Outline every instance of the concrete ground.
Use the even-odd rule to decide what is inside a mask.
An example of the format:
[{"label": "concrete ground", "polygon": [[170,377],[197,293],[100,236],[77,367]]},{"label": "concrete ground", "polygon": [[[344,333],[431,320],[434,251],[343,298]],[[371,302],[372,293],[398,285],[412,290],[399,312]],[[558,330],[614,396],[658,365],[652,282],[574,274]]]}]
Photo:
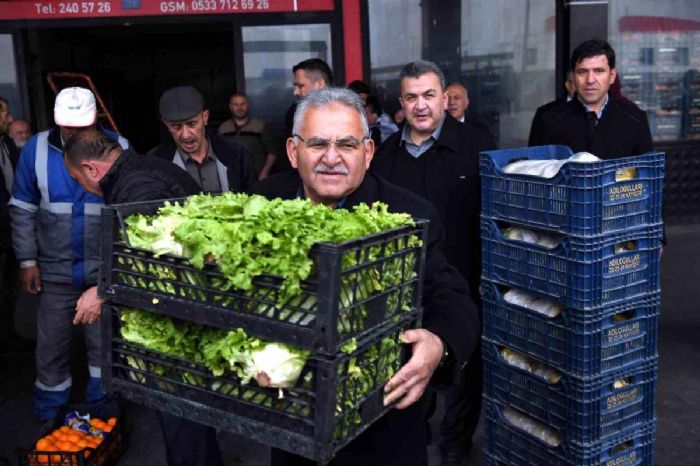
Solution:
[{"label": "concrete ground", "polygon": [[[700,416],[700,309],[697,304],[700,300],[700,226],[669,227],[667,232],[669,244],[665,249],[662,262],[662,308],[659,333],[660,368],[657,396],[657,412],[658,424],[655,453],[655,465],[687,464],[696,463]],[[35,376],[33,352],[7,355],[8,370],[0,388],[6,400],[0,407],[0,454],[18,465],[15,447],[31,445],[35,439],[39,424],[32,415],[31,394]],[[130,445],[129,449],[119,462],[119,466],[165,465],[162,439],[155,412],[135,405],[128,405],[127,427]],[[227,466],[237,465],[256,466],[268,465],[270,451],[263,446],[223,432],[220,439]],[[35,300],[24,295],[17,311],[17,327],[24,336],[33,337],[35,322]],[[472,458],[475,465],[482,464],[480,450],[483,443],[483,432],[479,429]],[[429,450],[431,466],[439,466],[439,451],[433,444]],[[85,378],[85,368],[75,367],[76,379]],[[437,417],[442,411],[442,406],[438,404]],[[438,420],[433,419],[434,432]]]}]

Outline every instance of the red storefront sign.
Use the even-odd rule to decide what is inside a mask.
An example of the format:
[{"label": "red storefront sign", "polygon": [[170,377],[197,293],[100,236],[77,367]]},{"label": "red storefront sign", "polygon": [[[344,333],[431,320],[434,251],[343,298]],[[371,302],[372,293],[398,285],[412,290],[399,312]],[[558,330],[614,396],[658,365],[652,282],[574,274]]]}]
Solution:
[{"label": "red storefront sign", "polygon": [[334,0],[165,0],[161,1],[155,0],[36,0],[12,1],[0,0],[0,20],[40,20],[63,19],[83,19],[117,17],[156,16],[169,15],[196,15],[219,14],[293,12],[316,11],[330,11],[334,9]]}]

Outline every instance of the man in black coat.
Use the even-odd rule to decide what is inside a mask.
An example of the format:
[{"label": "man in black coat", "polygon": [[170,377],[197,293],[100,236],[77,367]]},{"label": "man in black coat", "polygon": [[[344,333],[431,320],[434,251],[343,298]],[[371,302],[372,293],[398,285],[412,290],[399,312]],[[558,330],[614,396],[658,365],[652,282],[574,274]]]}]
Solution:
[{"label": "man in black coat", "polygon": [[160,145],[150,151],[149,154],[172,162],[190,174],[204,192],[217,193],[228,191],[245,191],[256,179],[251,156],[247,149],[235,141],[226,139],[214,131],[206,130],[210,112],[204,107],[204,100],[200,92],[192,86],[182,86],[169,89],[161,96],[159,104],[161,119],[173,138],[173,143]]},{"label": "man in black coat", "polygon": [[[201,192],[197,183],[184,171],[169,162],[147,155],[140,155],[129,149],[125,150],[104,134],[95,130],[85,130],[71,137],[64,147],[64,162],[71,176],[77,180],[84,190],[103,197],[106,204],[110,204],[180,198]],[[162,412],[160,418],[164,436],[167,462],[168,466],[224,466],[214,429]],[[97,291],[95,286],[86,291],[79,300],[74,323],[94,323],[99,317],[103,300],[97,296]]]},{"label": "man in black coat", "polygon": [[642,154],[653,150],[653,146],[646,113],[629,101],[613,98],[609,91],[617,76],[614,50],[605,40],[590,40],[581,44],[573,51],[570,64],[576,88],[576,95],[569,102],[552,108],[533,118],[529,146],[556,144],[568,145],[575,152],[587,151],[603,159],[608,159]]},{"label": "man in black coat", "polygon": [[[424,425],[425,407],[424,392],[428,382],[454,383],[478,342],[479,326],[476,307],[469,296],[466,283],[456,270],[448,265],[440,247],[443,230],[434,209],[427,201],[386,181],[375,175],[366,173],[374,151],[362,102],[358,95],[346,89],[329,88],[313,91],[298,106],[292,138],[288,139],[286,148],[291,164],[298,171],[275,175],[256,184],[250,191],[272,198],[292,199],[302,197],[333,207],[352,208],[360,203],[385,202],[393,212],[406,212],[416,217],[430,219],[423,303],[424,310],[423,329],[405,331],[405,341],[412,344],[413,356],[385,385],[386,403],[396,407],[339,452],[332,462],[333,466],[379,465],[386,466],[427,465],[427,445]],[[274,466],[313,464],[303,458],[273,449],[272,462]]]},{"label": "man in black coat", "polygon": [[542,114],[565,104],[573,99],[576,91],[572,71],[568,70],[564,86],[566,92],[565,95],[547,103],[537,108],[531,124],[531,128],[528,141],[528,145],[532,146],[537,137],[536,131],[538,130],[537,123],[540,119]]},{"label": "man in black coat", "polygon": [[[481,187],[479,173],[479,152],[494,149],[495,145],[487,129],[467,123],[461,124],[445,111],[447,98],[443,73],[433,62],[419,61],[407,65],[400,73],[400,102],[406,114],[407,123],[402,130],[394,134],[379,147],[371,167],[373,172],[431,202],[436,208],[445,228],[444,252],[448,262],[457,268],[468,283],[472,297],[480,305],[481,248],[480,231]],[[482,365],[480,353],[477,349],[458,386],[448,390],[446,394],[446,414],[441,427],[441,448],[444,466],[465,464],[471,445],[471,440],[480,416],[482,391]]]}]

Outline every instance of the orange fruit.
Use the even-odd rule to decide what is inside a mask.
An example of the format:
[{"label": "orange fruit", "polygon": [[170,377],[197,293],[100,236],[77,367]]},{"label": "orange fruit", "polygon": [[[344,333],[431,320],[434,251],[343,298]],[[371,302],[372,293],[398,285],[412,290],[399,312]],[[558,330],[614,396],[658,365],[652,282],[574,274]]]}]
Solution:
[{"label": "orange fruit", "polygon": [[49,455],[37,455],[37,459],[39,463],[44,464],[48,464],[49,460]]},{"label": "orange fruit", "polygon": [[58,454],[54,454],[56,455],[51,455],[51,460],[52,464],[60,464],[62,461],[62,455]]},{"label": "orange fruit", "polygon": [[72,429],[68,426],[65,425],[60,427],[56,430],[58,430],[62,432],[69,433],[74,429]]},{"label": "orange fruit", "polygon": [[35,449],[41,451],[49,450],[53,443],[49,438],[50,437],[44,437],[37,441],[35,445]]},{"label": "orange fruit", "polygon": [[117,423],[117,418],[115,417],[111,417],[113,418],[108,419],[107,424],[111,426],[115,426]]},{"label": "orange fruit", "polygon": [[104,423],[103,422],[101,419],[97,418],[93,418],[90,420],[90,424],[94,426]]},{"label": "orange fruit", "polygon": [[72,451],[71,449],[74,445],[73,443],[67,440],[62,440],[56,443],[56,447],[58,451]]},{"label": "orange fruit", "polygon": [[67,436],[67,440],[73,443],[76,443],[81,440],[81,436],[76,433],[72,433]]},{"label": "orange fruit", "polygon": [[108,433],[112,431],[113,428],[114,427],[108,424],[104,424],[101,428],[103,431]]},{"label": "orange fruit", "polygon": [[87,458],[91,455],[92,451],[93,450],[85,450],[84,453],[85,458]]}]

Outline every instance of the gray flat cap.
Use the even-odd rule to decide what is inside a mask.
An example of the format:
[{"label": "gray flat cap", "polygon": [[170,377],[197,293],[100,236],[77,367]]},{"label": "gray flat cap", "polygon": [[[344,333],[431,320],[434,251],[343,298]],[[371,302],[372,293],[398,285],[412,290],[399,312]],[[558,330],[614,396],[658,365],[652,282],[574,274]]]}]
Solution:
[{"label": "gray flat cap", "polygon": [[166,90],[160,98],[159,107],[161,119],[165,121],[174,122],[185,121],[195,116],[204,109],[204,100],[202,95],[194,86],[180,86]]}]

